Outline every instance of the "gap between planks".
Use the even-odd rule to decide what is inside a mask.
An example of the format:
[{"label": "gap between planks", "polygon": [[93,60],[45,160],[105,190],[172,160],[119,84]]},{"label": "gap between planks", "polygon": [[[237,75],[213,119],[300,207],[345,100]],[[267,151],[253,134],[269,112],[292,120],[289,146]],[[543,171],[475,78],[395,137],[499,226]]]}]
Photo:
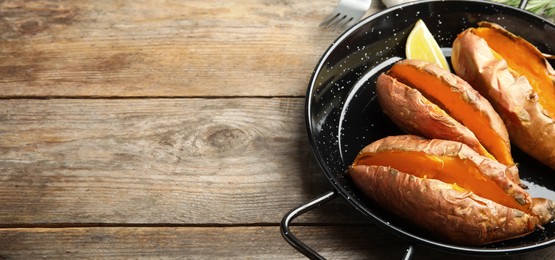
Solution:
[{"label": "gap between planks", "polygon": [[[195,228],[206,228],[229,227],[276,227],[281,225],[278,223],[251,223],[231,224],[213,223],[189,224],[167,223],[87,223],[35,223],[31,224],[27,223],[12,223],[10,224],[0,224],[0,229],[38,228],[53,228],[51,229],[60,228],[60,229],[67,228],[100,228],[104,227],[109,228],[150,228],[172,227]],[[369,223],[291,223],[290,226],[295,227],[371,227],[376,225]]]}]

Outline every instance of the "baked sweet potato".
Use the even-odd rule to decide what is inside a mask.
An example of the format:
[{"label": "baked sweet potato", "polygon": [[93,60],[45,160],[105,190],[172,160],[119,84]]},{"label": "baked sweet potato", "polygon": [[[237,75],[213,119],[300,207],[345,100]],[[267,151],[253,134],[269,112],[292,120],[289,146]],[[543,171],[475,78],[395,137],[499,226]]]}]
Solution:
[{"label": "baked sweet potato", "polygon": [[377,95],[383,111],[389,116],[394,123],[407,133],[433,138],[459,141],[466,144],[473,149],[483,155],[494,158],[483,146],[471,130],[453,118],[446,112],[437,105],[428,100],[421,92],[398,81],[394,78],[386,74],[382,74],[378,77],[377,84]]},{"label": "baked sweet potato", "polygon": [[555,170],[555,72],[549,63],[538,49],[524,39],[509,32],[498,25],[491,23],[481,22],[478,28],[469,28],[458,35],[453,44],[452,57],[452,63],[454,70],[459,76],[467,81],[489,100],[505,122],[511,141],[522,150],[541,162]]},{"label": "baked sweet potato", "polygon": [[349,173],[355,185],[371,198],[392,212],[432,232],[436,235],[451,242],[463,245],[480,245],[525,235],[532,232],[538,227],[554,219],[554,207],[551,201],[544,199],[534,199],[524,190],[507,176],[509,167],[494,160],[480,155],[463,143],[452,141],[435,139],[431,140],[411,135],[391,136],[378,140],[362,149],[349,169]]},{"label": "baked sweet potato", "polygon": [[352,177],[360,188],[377,202],[399,216],[403,216],[407,219],[430,232],[435,236],[455,244],[473,246],[486,244],[522,236],[533,232],[538,224],[538,219],[521,211],[503,206],[490,200],[485,199],[467,190],[434,179],[422,178],[401,172],[386,166],[376,166],[356,165],[351,168]]},{"label": "baked sweet potato", "polygon": [[[383,110],[395,124],[408,133],[433,138],[451,140],[463,142],[482,155],[495,159],[506,165],[514,165],[507,131],[500,117],[487,100],[483,97],[466,82],[457,76],[432,63],[418,60],[402,60],[394,65],[387,73],[381,74],[378,78],[376,88],[378,99]],[[519,176],[514,176],[513,180],[517,181]]]}]

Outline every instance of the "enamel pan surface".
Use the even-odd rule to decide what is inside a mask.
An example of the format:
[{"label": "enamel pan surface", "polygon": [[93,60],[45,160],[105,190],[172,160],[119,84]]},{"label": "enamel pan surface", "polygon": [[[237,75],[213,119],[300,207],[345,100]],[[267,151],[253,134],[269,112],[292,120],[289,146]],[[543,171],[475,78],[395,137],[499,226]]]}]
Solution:
[{"label": "enamel pan surface", "polygon": [[[405,43],[410,31],[417,20],[422,18],[436,39],[449,60],[452,43],[457,34],[481,21],[490,21],[502,25],[510,31],[528,40],[545,53],[555,54],[555,25],[544,19],[520,9],[483,1],[445,1],[414,2],[390,8],[366,18],[348,30],[332,43],[320,60],[310,80],[306,102],[306,120],[309,137],[314,153],[323,171],[333,186],[351,205],[359,210],[375,223],[399,236],[421,245],[455,253],[478,255],[495,255],[527,252],[555,244],[555,224],[548,224],[543,231],[537,231],[527,236],[481,247],[465,247],[449,244],[428,236],[426,232],[417,229],[412,225],[389,214],[358,191],[346,173],[346,169],[353,161],[358,152],[366,145],[382,137],[403,133],[383,114],[375,95],[375,84],[377,76],[388,69],[392,64],[405,57]],[[555,172],[540,164],[513,147],[513,155],[518,163],[523,182],[529,186],[529,191],[533,197],[543,197],[555,200]]]}]

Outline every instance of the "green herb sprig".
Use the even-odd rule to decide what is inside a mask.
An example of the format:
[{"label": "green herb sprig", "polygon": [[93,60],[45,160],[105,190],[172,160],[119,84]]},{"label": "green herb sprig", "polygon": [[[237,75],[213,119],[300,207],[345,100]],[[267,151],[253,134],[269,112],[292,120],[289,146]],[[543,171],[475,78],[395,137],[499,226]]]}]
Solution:
[{"label": "green herb sprig", "polygon": [[[525,9],[531,12],[544,17],[555,23],[555,0],[529,0]],[[512,6],[518,6],[521,0],[492,0],[492,1],[505,4]]]}]

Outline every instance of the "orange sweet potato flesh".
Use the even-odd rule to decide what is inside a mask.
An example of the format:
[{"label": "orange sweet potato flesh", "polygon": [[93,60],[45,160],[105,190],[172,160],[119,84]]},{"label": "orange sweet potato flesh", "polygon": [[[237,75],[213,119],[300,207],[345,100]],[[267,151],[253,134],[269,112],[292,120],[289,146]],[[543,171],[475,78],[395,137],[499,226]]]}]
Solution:
[{"label": "orange sweet potato flesh", "polygon": [[351,167],[350,174],[355,184],[368,196],[393,213],[424,229],[435,237],[456,244],[468,246],[477,246],[523,236],[535,231],[538,221],[536,217],[518,210],[506,207],[460,188],[453,188],[453,184],[448,184],[438,180],[418,177],[398,171],[390,167],[382,166],[355,165]]},{"label": "orange sweet potato flesh", "polygon": [[476,35],[484,39],[494,51],[505,59],[509,67],[520,75],[527,78],[532,88],[538,95],[538,101],[545,111],[551,118],[555,118],[555,79],[550,67],[546,64],[546,60],[538,49],[523,39],[505,30],[493,23],[481,22],[479,27],[472,31]]},{"label": "orange sweet potato flesh", "polygon": [[409,173],[417,177],[435,179],[448,183],[455,184],[480,196],[494,201],[502,205],[531,214],[532,200],[529,194],[509,178],[510,170],[507,166],[480,155],[462,143],[436,139],[432,140],[421,139],[410,135],[403,137],[391,137],[383,139],[368,146],[362,150],[354,161],[353,165],[374,165],[387,166],[403,172]]},{"label": "orange sweet potato flesh", "polygon": [[[429,100],[419,91],[406,85],[385,73],[382,73],[377,80],[376,90],[378,99],[383,112],[400,128],[407,133],[413,134],[433,139],[443,139],[457,141],[467,144],[471,148],[481,154],[490,158],[495,159],[483,146],[473,132],[465,126],[453,118],[444,110]],[[519,177],[515,175],[515,180]]]},{"label": "orange sweet potato flesh", "polygon": [[418,90],[424,96],[442,109],[446,111],[449,115],[472,131],[483,146],[500,162],[507,165],[514,165],[511,153],[509,138],[504,123],[488,101],[470,86],[467,82],[445,70],[430,63],[414,60],[405,60],[395,64],[388,72],[387,74],[399,81],[409,86]]},{"label": "orange sweet potato flesh", "polygon": [[499,26],[491,23],[480,23],[480,28],[470,28],[458,35],[453,44],[452,62],[455,72],[462,78],[467,81],[489,100],[504,121],[510,136],[511,141],[522,150],[543,163],[555,170],[555,72],[543,56],[539,50],[525,40],[512,34]]},{"label": "orange sweet potato flesh", "polygon": [[360,160],[358,164],[388,166],[394,168],[402,172],[409,172],[413,175],[422,178],[437,179],[447,183],[453,183],[467,190],[473,191],[476,195],[493,200],[502,205],[520,210],[524,212],[530,213],[530,208],[521,204],[508,194],[503,191],[496,183],[488,179],[482,174],[477,166],[464,159],[447,156],[435,156],[426,154],[422,152],[404,151],[389,151],[375,154],[369,154]]},{"label": "orange sweet potato flesh", "polygon": [[550,200],[532,197],[508,177],[510,171],[508,166],[481,155],[461,142],[435,139],[427,139],[412,135],[388,136],[376,141],[362,149],[348,170],[355,185],[365,194],[391,212],[408,220],[445,240],[462,245],[480,245],[504,240],[529,234],[542,225],[551,222],[555,217],[555,204]]}]

